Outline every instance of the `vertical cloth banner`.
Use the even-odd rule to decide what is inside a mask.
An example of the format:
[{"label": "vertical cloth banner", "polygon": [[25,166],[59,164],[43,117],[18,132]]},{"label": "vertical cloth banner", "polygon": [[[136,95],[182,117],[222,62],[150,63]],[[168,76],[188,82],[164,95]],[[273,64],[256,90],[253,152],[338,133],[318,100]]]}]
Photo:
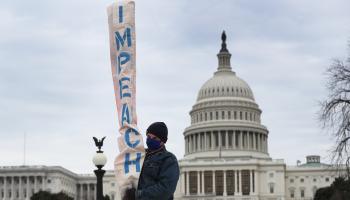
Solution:
[{"label": "vertical cloth banner", "polygon": [[134,188],[136,189],[143,162],[145,151],[142,137],[137,126],[136,105],[136,53],[135,18],[135,2],[131,0],[125,0],[112,4],[107,8],[109,28],[110,46],[110,53],[112,72],[119,124],[118,148],[120,152],[115,159],[115,169],[116,177],[121,197],[123,200],[126,189]]}]

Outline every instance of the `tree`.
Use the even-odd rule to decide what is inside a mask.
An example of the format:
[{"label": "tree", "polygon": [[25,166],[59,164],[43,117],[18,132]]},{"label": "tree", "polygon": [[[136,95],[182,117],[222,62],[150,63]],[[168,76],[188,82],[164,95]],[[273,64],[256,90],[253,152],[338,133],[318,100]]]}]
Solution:
[{"label": "tree", "polygon": [[66,194],[62,192],[53,194],[49,192],[45,191],[39,191],[31,196],[30,200],[75,200],[71,197],[70,197]]},{"label": "tree", "polygon": [[317,190],[315,195],[314,200],[349,200],[350,198],[350,179],[346,180],[342,177],[339,177],[335,179],[335,180],[330,186],[323,188],[321,188]]},{"label": "tree", "polygon": [[[343,61],[338,59],[334,59],[331,65],[326,72],[328,80],[327,85],[326,85],[329,93],[328,98],[321,103],[321,110],[319,118],[324,128],[329,129],[335,140],[335,144],[332,153],[332,158],[334,164],[341,168],[345,165],[347,174],[347,178],[350,179],[350,50],[347,60]],[[349,45],[350,48],[350,42]]]},{"label": "tree", "polygon": [[52,194],[50,192],[44,191],[40,191],[36,193],[31,196],[30,200],[51,200],[52,198]]}]

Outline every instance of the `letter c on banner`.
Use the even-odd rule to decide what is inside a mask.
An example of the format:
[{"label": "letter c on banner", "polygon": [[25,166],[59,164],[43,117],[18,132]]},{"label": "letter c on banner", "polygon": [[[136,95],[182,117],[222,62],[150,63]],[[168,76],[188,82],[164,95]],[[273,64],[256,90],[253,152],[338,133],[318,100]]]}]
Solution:
[{"label": "letter c on banner", "polygon": [[139,135],[139,133],[135,130],[131,128],[128,128],[125,133],[124,136],[126,143],[129,147],[134,148],[140,143],[140,140],[136,140],[133,144],[130,140],[130,135],[131,133],[135,133],[135,135]]}]

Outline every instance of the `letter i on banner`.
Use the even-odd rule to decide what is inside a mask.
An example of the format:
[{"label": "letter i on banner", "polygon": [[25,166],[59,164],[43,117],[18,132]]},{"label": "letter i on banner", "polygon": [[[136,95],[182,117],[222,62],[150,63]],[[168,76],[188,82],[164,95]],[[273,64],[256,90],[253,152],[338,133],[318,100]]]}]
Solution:
[{"label": "letter i on banner", "polygon": [[143,162],[145,151],[142,137],[137,126],[136,105],[136,52],[135,19],[135,2],[130,0],[125,0],[112,4],[107,8],[109,28],[110,46],[110,52],[112,72],[118,117],[119,130],[118,145],[120,153],[117,156],[114,163],[117,182],[122,199],[124,198],[125,190],[131,188],[137,188],[138,181]]}]

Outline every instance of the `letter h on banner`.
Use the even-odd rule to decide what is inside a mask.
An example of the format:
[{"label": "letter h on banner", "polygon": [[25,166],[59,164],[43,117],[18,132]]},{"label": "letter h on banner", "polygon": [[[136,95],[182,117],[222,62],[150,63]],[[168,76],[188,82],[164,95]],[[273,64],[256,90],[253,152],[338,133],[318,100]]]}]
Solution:
[{"label": "letter h on banner", "polygon": [[140,167],[141,153],[137,152],[139,153],[136,153],[136,159],[134,160],[130,160],[130,153],[126,153],[125,155],[125,159],[124,166],[125,174],[129,173],[130,169],[129,171],[129,166],[132,164],[136,166],[136,172],[140,172]]}]

